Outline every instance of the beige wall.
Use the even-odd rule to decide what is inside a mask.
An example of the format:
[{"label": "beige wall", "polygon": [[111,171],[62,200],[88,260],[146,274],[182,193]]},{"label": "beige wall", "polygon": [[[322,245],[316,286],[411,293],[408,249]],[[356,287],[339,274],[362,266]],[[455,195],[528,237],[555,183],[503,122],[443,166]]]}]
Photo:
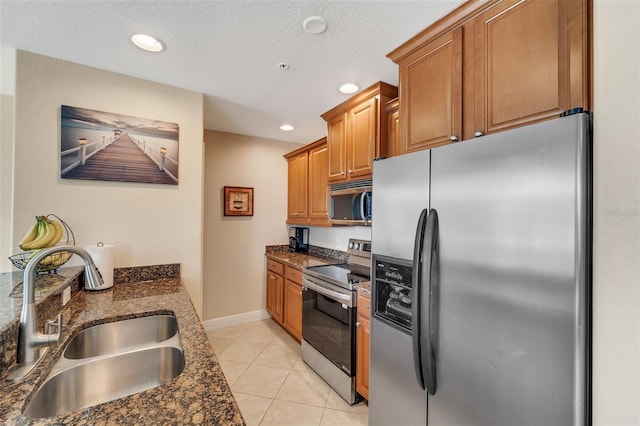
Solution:
[{"label": "beige wall", "polygon": [[[301,146],[292,143],[214,131],[205,130],[204,239],[204,301],[203,320],[208,320],[260,311],[264,311],[265,297],[265,268],[264,253],[266,245],[284,244],[288,241],[286,225],[287,187],[287,163],[282,155]],[[250,217],[224,217],[222,201],[224,186],[254,187],[254,215]]]},{"label": "beige wall", "polygon": [[[202,232],[203,126],[201,94],[24,52],[18,50],[15,114],[15,161],[13,247],[38,214],[55,213],[69,223],[75,233],[77,245],[84,246],[101,241],[116,245],[115,267],[169,263],[180,263],[182,278],[197,311],[201,314],[202,300]],[[59,174],[60,108],[61,104],[179,123],[179,186],[79,180],[61,180]],[[3,202],[10,194],[2,193]]]},{"label": "beige wall", "polygon": [[640,1],[596,0],[594,4],[594,73],[595,77],[594,154],[594,241],[593,320],[593,425],[640,425],[640,27]]},{"label": "beige wall", "polygon": [[12,209],[13,204],[10,196],[6,198],[1,197],[2,194],[11,194],[13,185],[13,158],[14,104],[15,82],[15,49],[0,45],[0,202],[0,272],[11,270],[11,264],[8,258],[12,253],[11,241]]}]

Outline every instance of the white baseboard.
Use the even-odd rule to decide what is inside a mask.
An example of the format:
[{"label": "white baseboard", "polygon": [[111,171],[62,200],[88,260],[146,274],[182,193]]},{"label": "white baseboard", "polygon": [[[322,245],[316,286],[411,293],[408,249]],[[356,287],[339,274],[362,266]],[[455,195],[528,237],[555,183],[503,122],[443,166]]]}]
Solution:
[{"label": "white baseboard", "polygon": [[207,331],[238,325],[246,323],[270,318],[270,316],[264,309],[255,311],[208,320],[202,322],[203,328]]}]

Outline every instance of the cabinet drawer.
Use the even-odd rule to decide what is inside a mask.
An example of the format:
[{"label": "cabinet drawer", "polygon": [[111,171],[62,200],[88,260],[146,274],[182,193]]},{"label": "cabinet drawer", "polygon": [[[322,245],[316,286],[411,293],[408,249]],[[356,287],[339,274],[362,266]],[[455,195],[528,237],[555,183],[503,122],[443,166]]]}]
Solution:
[{"label": "cabinet drawer", "polygon": [[286,278],[296,283],[301,285],[302,283],[302,272],[298,270],[288,266],[286,266],[285,269],[285,278]]},{"label": "cabinet drawer", "polygon": [[371,301],[369,296],[363,293],[358,292],[357,297],[357,312],[358,316],[366,317],[366,319],[370,319],[371,311]]},{"label": "cabinet drawer", "polygon": [[267,259],[267,269],[277,274],[282,275],[283,275],[284,271],[284,266],[283,264],[273,260],[269,259]]}]

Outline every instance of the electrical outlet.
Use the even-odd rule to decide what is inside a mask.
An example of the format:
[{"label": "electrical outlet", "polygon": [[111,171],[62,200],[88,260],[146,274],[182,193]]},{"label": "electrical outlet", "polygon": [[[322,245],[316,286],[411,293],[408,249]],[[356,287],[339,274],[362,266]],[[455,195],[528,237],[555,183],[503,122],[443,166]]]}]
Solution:
[{"label": "electrical outlet", "polygon": [[63,290],[62,299],[62,306],[64,306],[70,301],[71,295],[71,287],[69,286]]}]

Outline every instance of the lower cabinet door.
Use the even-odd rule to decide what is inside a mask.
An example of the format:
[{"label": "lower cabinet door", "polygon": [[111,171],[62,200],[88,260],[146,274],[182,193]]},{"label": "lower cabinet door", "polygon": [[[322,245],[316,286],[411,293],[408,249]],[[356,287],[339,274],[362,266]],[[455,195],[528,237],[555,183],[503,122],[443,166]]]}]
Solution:
[{"label": "lower cabinet door", "polygon": [[356,333],[357,344],[356,363],[356,391],[361,394],[364,398],[368,399],[369,383],[369,356],[370,334],[370,321],[360,316],[358,318],[358,325]]},{"label": "lower cabinet door", "polygon": [[266,311],[271,315],[273,319],[282,324],[284,319],[283,293],[284,287],[284,281],[283,277],[271,271],[267,271],[266,296]]},{"label": "lower cabinet door", "polygon": [[290,280],[286,279],[284,286],[284,327],[291,335],[299,341],[301,340],[302,332],[302,286]]}]

